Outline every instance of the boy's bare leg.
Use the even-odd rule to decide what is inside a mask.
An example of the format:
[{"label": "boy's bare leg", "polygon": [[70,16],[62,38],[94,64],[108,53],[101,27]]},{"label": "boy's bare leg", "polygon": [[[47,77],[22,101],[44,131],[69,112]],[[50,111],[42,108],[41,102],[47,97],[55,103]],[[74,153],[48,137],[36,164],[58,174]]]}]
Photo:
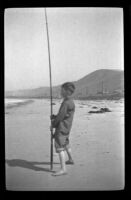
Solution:
[{"label": "boy's bare leg", "polygon": [[59,154],[60,161],[61,167],[60,171],[54,173],[51,175],[57,176],[67,174],[66,170],[65,159],[65,152],[63,151],[62,150]]},{"label": "boy's bare leg", "polygon": [[65,162],[67,163],[65,164],[74,164],[74,162],[72,158],[71,152],[71,148],[69,147],[70,148],[66,148],[66,150],[69,160]]}]

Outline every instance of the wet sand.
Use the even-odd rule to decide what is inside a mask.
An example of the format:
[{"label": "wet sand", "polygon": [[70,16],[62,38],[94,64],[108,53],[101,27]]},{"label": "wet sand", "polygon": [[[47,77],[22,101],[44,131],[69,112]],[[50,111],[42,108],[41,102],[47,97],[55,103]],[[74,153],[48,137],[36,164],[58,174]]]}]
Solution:
[{"label": "wet sand", "polygon": [[[6,188],[9,190],[37,191],[52,190],[88,190],[86,191],[95,190],[120,190],[124,188],[124,106],[123,101],[75,101],[76,106],[76,110],[74,118],[73,126],[71,131],[70,140],[72,148],[72,154],[76,165],[67,165],[68,174],[63,176],[55,177],[52,176],[50,170],[50,118],[49,120],[50,113],[49,100],[34,100],[34,102],[26,105],[14,107],[6,109],[5,120],[5,136],[6,158]],[[90,114],[89,111],[91,111],[94,105],[98,108],[107,107],[111,110],[111,112],[96,114]],[[54,161],[53,170],[56,171],[60,167],[58,155],[54,150]],[[55,101],[55,105],[53,105],[54,114],[56,114],[60,105],[60,101]]]}]

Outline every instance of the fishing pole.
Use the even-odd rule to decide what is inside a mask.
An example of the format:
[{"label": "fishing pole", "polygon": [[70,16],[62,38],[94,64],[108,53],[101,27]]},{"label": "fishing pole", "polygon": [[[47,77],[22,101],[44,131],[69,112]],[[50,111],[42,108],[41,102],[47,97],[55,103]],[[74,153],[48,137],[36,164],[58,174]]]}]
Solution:
[{"label": "fishing pole", "polygon": [[[50,49],[49,36],[48,25],[47,18],[46,7],[45,9],[45,13],[46,27],[47,37],[48,45],[48,49],[49,63],[49,69],[50,83],[50,111],[52,117],[53,114],[53,104],[52,89],[52,81],[51,66],[51,62]],[[52,171],[53,168],[53,131],[52,122],[51,124],[50,130],[51,132],[51,139],[50,154],[50,165]]]}]

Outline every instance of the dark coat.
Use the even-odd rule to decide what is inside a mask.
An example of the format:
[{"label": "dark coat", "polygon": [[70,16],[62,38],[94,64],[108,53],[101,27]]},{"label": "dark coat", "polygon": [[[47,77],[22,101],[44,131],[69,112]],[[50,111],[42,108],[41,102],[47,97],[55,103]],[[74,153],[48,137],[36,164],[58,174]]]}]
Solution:
[{"label": "dark coat", "polygon": [[65,135],[68,135],[71,129],[72,125],[73,118],[75,110],[75,106],[74,102],[71,98],[67,97],[69,98],[64,99],[60,107],[58,114],[55,116],[53,122],[52,120],[52,125],[55,129],[56,127],[55,134],[56,134],[60,132]]}]

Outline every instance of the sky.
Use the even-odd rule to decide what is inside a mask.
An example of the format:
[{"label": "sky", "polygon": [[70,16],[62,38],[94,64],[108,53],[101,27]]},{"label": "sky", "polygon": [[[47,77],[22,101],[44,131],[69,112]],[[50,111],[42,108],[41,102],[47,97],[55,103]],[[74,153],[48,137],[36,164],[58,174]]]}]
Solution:
[{"label": "sky", "polygon": [[[58,85],[68,81],[75,81],[98,69],[111,69],[124,70],[124,58],[123,54],[124,50],[123,39],[123,8],[91,8],[86,7],[64,8],[47,8],[47,14],[49,35],[52,75],[52,85]],[[29,89],[38,87],[49,86],[49,64],[45,16],[45,12],[44,8],[10,8],[5,10],[4,17],[4,32],[5,64],[4,68],[5,74],[5,90]]]}]

